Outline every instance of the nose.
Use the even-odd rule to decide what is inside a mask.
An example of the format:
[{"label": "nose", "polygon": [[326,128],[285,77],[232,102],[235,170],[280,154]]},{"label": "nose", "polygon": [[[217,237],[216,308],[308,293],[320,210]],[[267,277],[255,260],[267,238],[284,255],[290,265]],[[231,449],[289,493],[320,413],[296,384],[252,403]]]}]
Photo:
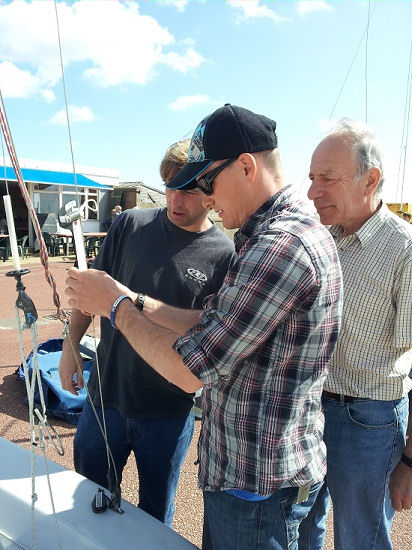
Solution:
[{"label": "nose", "polygon": [[175,207],[179,206],[181,203],[182,193],[177,190],[170,190],[169,194],[170,204]]},{"label": "nose", "polygon": [[211,196],[205,195],[203,192],[202,195],[202,204],[204,208],[209,208],[209,209],[213,208],[214,202],[214,201]]},{"label": "nose", "polygon": [[311,184],[308,190],[307,195],[309,199],[313,201],[314,200],[322,196],[323,193],[321,187],[319,186],[314,177],[314,179],[311,180]]}]

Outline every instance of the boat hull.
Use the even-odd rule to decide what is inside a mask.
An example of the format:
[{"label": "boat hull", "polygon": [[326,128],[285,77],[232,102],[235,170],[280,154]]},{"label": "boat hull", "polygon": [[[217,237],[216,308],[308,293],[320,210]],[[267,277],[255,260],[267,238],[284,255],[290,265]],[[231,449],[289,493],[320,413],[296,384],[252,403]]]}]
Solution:
[{"label": "boat hull", "polygon": [[[123,514],[119,514],[109,509],[102,513],[96,514],[91,510],[91,502],[98,488],[96,484],[80,475],[46,459],[52,489],[55,508],[55,517],[58,523],[62,547],[79,550],[92,549],[108,549],[127,548],[139,550],[192,550],[196,547],[172,530],[143,511],[126,501],[122,501]],[[0,549],[33,548],[31,500],[31,452],[0,437]],[[35,548],[43,550],[56,550],[60,546],[48,488],[45,460],[42,456],[36,455],[36,490],[37,500],[35,506]]]}]

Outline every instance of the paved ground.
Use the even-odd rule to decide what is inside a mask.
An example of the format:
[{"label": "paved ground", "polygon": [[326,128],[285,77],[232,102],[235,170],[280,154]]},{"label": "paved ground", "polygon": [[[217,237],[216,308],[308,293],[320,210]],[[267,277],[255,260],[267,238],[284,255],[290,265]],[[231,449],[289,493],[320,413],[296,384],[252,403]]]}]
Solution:
[{"label": "paved ground", "polygon": [[[10,261],[0,265],[0,348],[1,352],[0,363],[0,436],[29,448],[29,436],[27,408],[23,403],[25,389],[23,384],[17,381],[14,372],[21,361],[15,322],[14,318],[15,286],[14,279],[5,278],[5,273],[13,269]],[[177,531],[196,545],[200,546],[203,509],[201,493],[197,487],[197,470],[194,464],[196,457],[196,446],[200,425],[197,421],[193,442],[183,468],[176,504],[176,511],[174,527]],[[31,273],[24,277],[26,291],[35,303],[39,316],[39,342],[44,341],[51,337],[61,337],[61,323],[52,319],[55,312],[50,288],[45,279],[43,269],[38,259],[31,259],[28,266],[27,259],[22,265],[31,269]],[[394,550],[410,550],[412,546],[412,512],[396,514],[393,530]],[[65,456],[58,457],[50,448],[47,456],[68,468],[72,468],[72,440],[76,429],[70,425],[52,418],[49,421],[55,426],[65,446]],[[136,505],[138,484],[134,462],[130,459],[124,473],[122,485],[123,497]],[[63,305],[68,307],[64,295],[65,270],[72,262],[54,258],[51,267]],[[31,331],[24,331],[24,340],[26,355],[31,351]],[[331,518],[327,521],[329,527],[325,550],[333,550],[333,539],[330,528]]]}]

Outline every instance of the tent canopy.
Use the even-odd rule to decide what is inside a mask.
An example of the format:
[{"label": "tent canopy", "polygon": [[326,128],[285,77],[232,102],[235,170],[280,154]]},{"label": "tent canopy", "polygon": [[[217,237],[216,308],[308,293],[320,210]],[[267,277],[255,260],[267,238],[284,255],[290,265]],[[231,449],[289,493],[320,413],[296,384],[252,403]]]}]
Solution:
[{"label": "tent canopy", "polygon": [[[74,186],[91,188],[103,190],[110,190],[112,188],[99,183],[88,178],[80,174],[76,174],[76,183],[73,173],[34,169],[22,168],[21,170],[24,181],[42,184],[49,184],[69,186]],[[17,177],[13,168],[11,167],[5,167],[5,176],[3,171],[0,167],[0,180],[17,181]]]}]

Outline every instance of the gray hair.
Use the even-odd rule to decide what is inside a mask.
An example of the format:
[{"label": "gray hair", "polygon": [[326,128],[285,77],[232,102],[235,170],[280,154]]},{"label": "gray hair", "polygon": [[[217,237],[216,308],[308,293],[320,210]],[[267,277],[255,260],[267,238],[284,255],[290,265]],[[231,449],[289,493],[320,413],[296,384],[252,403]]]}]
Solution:
[{"label": "gray hair", "polygon": [[383,157],[380,143],[379,142],[370,128],[361,122],[353,120],[349,118],[341,118],[332,129],[329,135],[340,135],[348,140],[352,145],[352,149],[357,161],[358,169],[355,177],[360,178],[371,168],[379,168],[381,176],[375,195],[380,195],[384,183],[383,164]]}]

